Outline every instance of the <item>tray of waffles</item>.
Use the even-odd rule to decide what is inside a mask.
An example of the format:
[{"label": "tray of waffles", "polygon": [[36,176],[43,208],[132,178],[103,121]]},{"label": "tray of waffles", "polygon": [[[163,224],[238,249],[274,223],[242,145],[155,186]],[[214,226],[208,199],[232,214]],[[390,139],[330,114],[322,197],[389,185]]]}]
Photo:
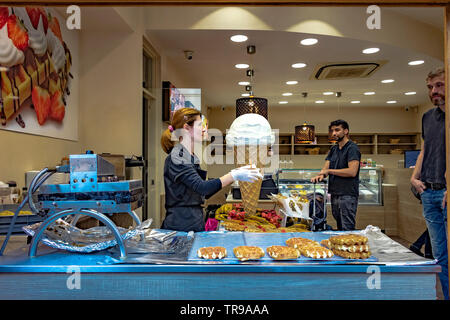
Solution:
[{"label": "tray of waffles", "polygon": [[333,236],[328,239],[321,240],[321,244],[333,251],[333,253],[337,255],[346,259],[367,259],[371,257],[370,247],[369,246],[367,237],[357,234],[350,233],[341,235]]}]

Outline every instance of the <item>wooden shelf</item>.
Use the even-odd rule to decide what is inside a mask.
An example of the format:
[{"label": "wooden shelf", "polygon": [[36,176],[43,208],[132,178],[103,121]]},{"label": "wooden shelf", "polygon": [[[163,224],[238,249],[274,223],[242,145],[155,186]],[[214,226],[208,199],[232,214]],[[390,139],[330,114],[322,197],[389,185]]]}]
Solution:
[{"label": "wooden shelf", "polygon": [[[361,154],[367,155],[388,154],[394,149],[409,150],[413,150],[420,147],[420,133],[351,133],[349,138],[356,142],[360,149]],[[309,155],[306,150],[313,148],[320,148],[319,155],[327,154],[334,143],[328,143],[328,134],[322,133],[316,133],[316,138],[319,143],[315,144],[294,144],[294,133],[284,133],[279,135],[279,143],[275,144],[279,149],[279,155]],[[400,143],[389,143],[389,139],[400,139]],[[228,150],[225,143],[223,145],[224,156]],[[218,143],[216,147],[220,146]],[[225,137],[223,141],[225,142]]]}]

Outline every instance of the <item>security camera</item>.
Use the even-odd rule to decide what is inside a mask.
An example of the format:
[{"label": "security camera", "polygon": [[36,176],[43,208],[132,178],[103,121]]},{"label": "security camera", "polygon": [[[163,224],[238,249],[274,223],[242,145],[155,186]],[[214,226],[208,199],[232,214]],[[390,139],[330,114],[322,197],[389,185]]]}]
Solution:
[{"label": "security camera", "polygon": [[411,108],[407,106],[406,108],[405,106],[405,111],[407,111],[407,113],[410,109]]},{"label": "security camera", "polygon": [[188,60],[192,60],[193,56],[193,51],[184,51],[185,58]]}]

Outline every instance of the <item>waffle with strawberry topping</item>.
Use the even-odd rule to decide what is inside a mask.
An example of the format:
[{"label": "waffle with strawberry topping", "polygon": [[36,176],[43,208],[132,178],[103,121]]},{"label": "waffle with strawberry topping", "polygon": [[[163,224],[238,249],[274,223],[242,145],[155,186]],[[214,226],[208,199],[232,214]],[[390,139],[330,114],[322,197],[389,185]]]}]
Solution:
[{"label": "waffle with strawberry topping", "polygon": [[9,120],[20,114],[21,110],[30,106],[34,108],[39,125],[43,125],[49,119],[59,122],[63,121],[65,115],[66,97],[69,93],[70,73],[70,68],[72,63],[70,51],[62,38],[58,20],[42,7],[0,7],[0,122],[5,126]]}]

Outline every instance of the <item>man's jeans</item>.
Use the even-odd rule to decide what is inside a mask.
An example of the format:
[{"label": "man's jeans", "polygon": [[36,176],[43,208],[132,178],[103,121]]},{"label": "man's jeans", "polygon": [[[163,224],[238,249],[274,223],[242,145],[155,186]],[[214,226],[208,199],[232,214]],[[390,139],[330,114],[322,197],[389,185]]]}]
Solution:
[{"label": "man's jeans", "polygon": [[428,229],[431,241],[432,250],[434,258],[437,259],[439,265],[441,266],[442,270],[439,276],[443,292],[445,299],[449,300],[448,283],[449,279],[448,268],[447,235],[447,208],[442,209],[442,202],[445,190],[446,189],[438,190],[425,189],[421,196],[423,207],[423,213]]},{"label": "man's jeans", "polygon": [[336,221],[338,230],[354,230],[355,228],[357,207],[358,203],[358,197],[349,195],[331,195],[331,200],[332,214]]}]

